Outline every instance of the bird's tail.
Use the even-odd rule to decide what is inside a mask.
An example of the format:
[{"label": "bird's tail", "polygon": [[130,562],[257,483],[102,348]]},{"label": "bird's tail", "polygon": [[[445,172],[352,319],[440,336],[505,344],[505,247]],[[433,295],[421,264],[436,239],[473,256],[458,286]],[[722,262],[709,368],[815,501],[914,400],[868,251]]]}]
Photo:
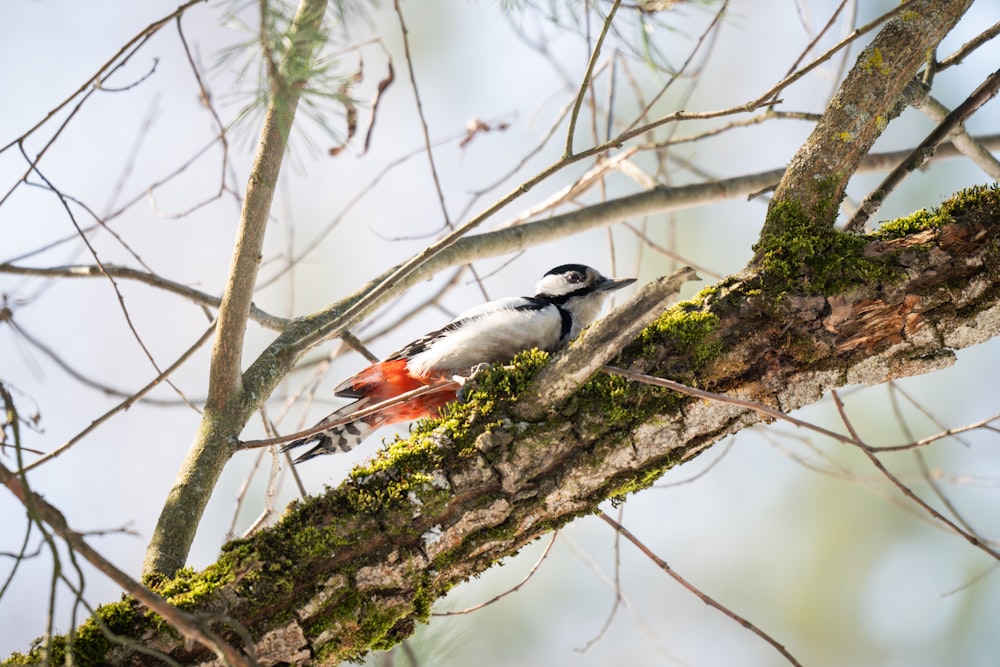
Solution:
[{"label": "bird's tail", "polygon": [[[321,455],[349,451],[359,444],[371,431],[381,426],[383,421],[377,413],[359,419],[339,424],[328,429],[294,441],[283,446],[280,451],[285,452],[310,443],[316,443],[295,459],[295,463],[299,463]],[[316,425],[331,422],[336,422],[359,410],[359,401],[348,405],[332,413]]]},{"label": "bird's tail", "polygon": [[[296,459],[295,464],[321,455],[349,451],[359,444],[371,431],[385,425],[439,415],[440,407],[454,400],[460,384],[453,381],[445,381],[441,376],[413,377],[408,373],[405,358],[376,364],[356,375],[336,389],[337,396],[357,398],[353,402],[330,414],[316,425],[331,424],[330,428],[291,442],[282,448],[283,452],[311,443],[316,443]],[[366,410],[375,410],[356,419],[351,416]],[[416,391],[420,395],[407,395]]]}]

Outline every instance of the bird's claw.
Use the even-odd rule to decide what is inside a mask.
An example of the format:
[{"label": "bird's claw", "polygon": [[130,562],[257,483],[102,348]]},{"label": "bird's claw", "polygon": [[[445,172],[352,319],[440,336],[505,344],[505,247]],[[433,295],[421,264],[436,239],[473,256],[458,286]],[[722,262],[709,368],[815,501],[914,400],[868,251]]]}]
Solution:
[{"label": "bird's claw", "polygon": [[452,380],[461,386],[456,395],[459,401],[465,402],[468,396],[477,385],[474,381],[475,376],[482,371],[486,370],[490,367],[490,363],[481,363],[474,366],[470,369],[465,374],[452,376]]}]

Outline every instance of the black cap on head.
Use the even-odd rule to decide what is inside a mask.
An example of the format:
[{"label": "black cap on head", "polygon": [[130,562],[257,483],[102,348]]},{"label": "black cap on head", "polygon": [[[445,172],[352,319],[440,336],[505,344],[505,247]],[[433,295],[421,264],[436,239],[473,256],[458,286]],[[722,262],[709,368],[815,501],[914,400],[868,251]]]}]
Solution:
[{"label": "black cap on head", "polygon": [[548,271],[543,275],[554,275],[572,271],[580,272],[586,274],[590,267],[580,264],[565,264],[556,267]]}]

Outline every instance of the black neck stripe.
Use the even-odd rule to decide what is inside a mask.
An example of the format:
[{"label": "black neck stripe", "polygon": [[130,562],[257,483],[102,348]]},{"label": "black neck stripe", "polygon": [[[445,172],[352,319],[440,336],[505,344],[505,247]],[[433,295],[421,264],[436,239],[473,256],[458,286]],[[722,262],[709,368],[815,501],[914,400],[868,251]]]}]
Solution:
[{"label": "black neck stripe", "polygon": [[573,321],[571,313],[558,305],[556,305],[560,315],[561,319],[560,341],[565,341],[572,329]]}]

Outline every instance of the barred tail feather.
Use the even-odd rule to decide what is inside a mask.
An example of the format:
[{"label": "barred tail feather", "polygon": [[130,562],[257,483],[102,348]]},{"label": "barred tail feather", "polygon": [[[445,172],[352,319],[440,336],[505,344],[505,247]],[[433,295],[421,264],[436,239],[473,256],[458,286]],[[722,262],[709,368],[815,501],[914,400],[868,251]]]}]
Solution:
[{"label": "barred tail feather", "polygon": [[[296,458],[294,462],[299,463],[321,455],[349,451],[359,444],[371,431],[381,425],[382,420],[376,415],[371,415],[363,418],[334,426],[329,429],[289,443],[281,448],[282,453],[312,443],[316,444]],[[321,425],[325,422],[337,421],[351,414],[359,409],[358,401],[336,411],[328,416],[317,425]]]},{"label": "barred tail feather", "polygon": [[362,420],[358,420],[337,426],[329,430],[291,443],[282,448],[282,452],[312,442],[317,443],[294,460],[296,464],[321,455],[349,451],[359,444],[374,427]]}]

